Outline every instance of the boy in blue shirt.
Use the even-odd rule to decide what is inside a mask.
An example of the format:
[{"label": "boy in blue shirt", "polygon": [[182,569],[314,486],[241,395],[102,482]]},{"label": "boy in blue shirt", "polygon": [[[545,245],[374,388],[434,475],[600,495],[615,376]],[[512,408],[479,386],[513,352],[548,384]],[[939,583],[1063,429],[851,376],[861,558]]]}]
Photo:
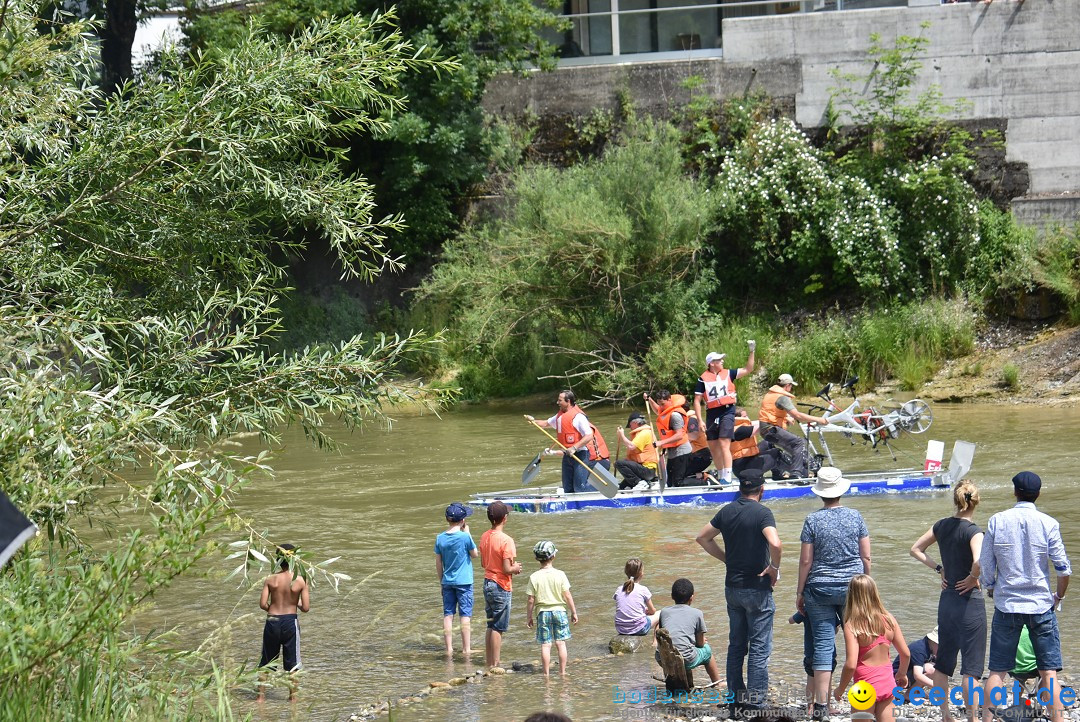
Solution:
[{"label": "boy in blue shirt", "polygon": [[471,618],[473,603],[473,571],[472,558],[478,557],[478,551],[469,533],[465,519],[472,514],[472,508],[455,501],[447,507],[445,513],[448,529],[437,537],[435,547],[437,575],[441,583],[444,615],[444,635],[446,655],[452,657],[452,628],[455,611],[459,612],[463,649],[465,656],[471,655]]}]

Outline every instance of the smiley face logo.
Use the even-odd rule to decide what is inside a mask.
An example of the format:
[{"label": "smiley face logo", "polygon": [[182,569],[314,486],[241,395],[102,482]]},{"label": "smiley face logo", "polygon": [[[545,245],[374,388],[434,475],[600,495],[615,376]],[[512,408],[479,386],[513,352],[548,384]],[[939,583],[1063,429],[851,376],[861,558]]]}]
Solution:
[{"label": "smiley face logo", "polygon": [[862,680],[854,684],[848,691],[848,698],[849,702],[854,709],[862,711],[870,708],[876,703],[876,693],[872,685]]}]

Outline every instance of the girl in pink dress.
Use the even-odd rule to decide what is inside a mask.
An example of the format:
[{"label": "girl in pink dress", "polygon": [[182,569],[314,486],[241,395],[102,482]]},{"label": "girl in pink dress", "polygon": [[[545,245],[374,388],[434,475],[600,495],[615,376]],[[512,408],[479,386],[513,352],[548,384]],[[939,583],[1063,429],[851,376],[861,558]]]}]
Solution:
[{"label": "girl in pink dress", "polygon": [[[875,583],[869,575],[861,574],[852,578],[849,584],[844,612],[843,628],[846,646],[846,658],[842,674],[833,697],[840,702],[849,682],[865,681],[872,686],[876,694],[873,711],[877,722],[893,722],[893,702],[892,691],[895,686],[906,687],[906,672],[910,658],[910,653],[896,619],[883,606]],[[900,656],[900,665],[894,677],[889,651],[890,644],[895,646]]]}]

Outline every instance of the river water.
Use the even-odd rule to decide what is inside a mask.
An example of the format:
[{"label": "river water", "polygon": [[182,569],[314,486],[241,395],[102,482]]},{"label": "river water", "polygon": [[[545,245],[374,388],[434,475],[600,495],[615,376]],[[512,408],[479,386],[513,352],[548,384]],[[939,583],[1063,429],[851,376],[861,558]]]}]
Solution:
[{"label": "river water", "polygon": [[[370,428],[359,434],[340,430],[341,450],[328,455],[313,448],[297,433],[288,432],[275,460],[276,476],[253,485],[241,498],[240,509],[278,539],[314,551],[316,560],[343,555],[332,567],[354,578],[337,593],[325,583],[313,589],[311,612],[302,618],[304,676],[300,701],[290,706],[279,689],[259,708],[245,691],[234,694],[237,708],[260,719],[342,719],[369,702],[412,694],[434,682],[468,674],[483,666],[482,568],[477,564],[477,602],[473,620],[474,661],[445,660],[442,650],[440,593],[434,566],[433,541],[444,528],[444,506],[475,491],[519,488],[522,469],[545,444],[545,437],[524,422],[521,413],[553,412],[552,400],[544,398],[397,419],[392,431]],[[628,556],[642,556],[657,607],[670,604],[670,583],[681,575],[693,580],[722,674],[727,625],[723,597],[723,566],[692,541],[717,507],[601,510],[542,515],[512,514],[507,525],[528,575],[537,567],[528,550],[540,539],[552,539],[560,550],[555,564],[569,576],[580,617],[569,645],[571,659],[603,656],[613,632],[613,592],[623,579],[622,568]],[[971,477],[981,487],[983,500],[975,521],[983,525],[990,514],[1011,505],[1011,475],[1022,469],[1036,470],[1045,480],[1039,507],[1058,518],[1071,559],[1080,564],[1080,450],[1080,412],[1063,408],[936,405],[930,431],[897,441],[902,456],[895,465],[885,453],[833,442],[837,465],[846,470],[922,466],[927,438],[945,440],[947,454],[956,438],[977,442]],[[614,686],[633,689],[653,686],[651,655],[639,654],[573,662],[567,679],[520,673],[453,688],[398,711],[401,720],[520,720],[536,709],[557,708],[576,720],[615,719],[623,705],[612,704]],[[845,498],[863,514],[871,533],[875,580],[910,640],[934,627],[939,586],[936,575],[909,557],[908,548],[935,520],[952,512],[946,492]],[[204,576],[173,587],[146,616],[144,623],[177,628],[184,641],[197,644],[213,622],[234,621],[226,658],[257,663],[262,627],[257,585],[245,591],[223,580],[228,566],[215,560]],[[821,505],[817,499],[768,502],[775,515],[784,549],[771,668],[773,681],[801,682],[801,627],[785,623],[794,609],[799,534],[804,517]],[[538,660],[538,646],[525,623],[525,574],[515,579],[512,626],[504,638],[503,664]],[[1061,620],[1066,675],[1080,659],[1080,624],[1070,608],[1079,591],[1067,598]],[[613,444],[615,425],[626,423],[626,410],[592,409],[589,415]],[[538,484],[559,484],[558,462],[544,461]],[[476,541],[488,525],[481,509],[470,527]]]}]

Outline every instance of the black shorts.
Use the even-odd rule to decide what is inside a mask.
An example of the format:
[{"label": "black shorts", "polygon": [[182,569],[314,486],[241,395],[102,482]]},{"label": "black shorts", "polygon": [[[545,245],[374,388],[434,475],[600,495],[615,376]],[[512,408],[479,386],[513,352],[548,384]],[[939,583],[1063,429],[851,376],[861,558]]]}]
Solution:
[{"label": "black shorts", "polygon": [[260,667],[267,666],[281,654],[285,671],[292,671],[299,668],[301,663],[299,654],[300,632],[296,613],[285,615],[272,615],[267,617],[264,627],[262,653]]},{"label": "black shorts", "polygon": [[709,409],[706,414],[706,440],[732,439],[734,434],[734,425],[736,406],[733,404]]}]

